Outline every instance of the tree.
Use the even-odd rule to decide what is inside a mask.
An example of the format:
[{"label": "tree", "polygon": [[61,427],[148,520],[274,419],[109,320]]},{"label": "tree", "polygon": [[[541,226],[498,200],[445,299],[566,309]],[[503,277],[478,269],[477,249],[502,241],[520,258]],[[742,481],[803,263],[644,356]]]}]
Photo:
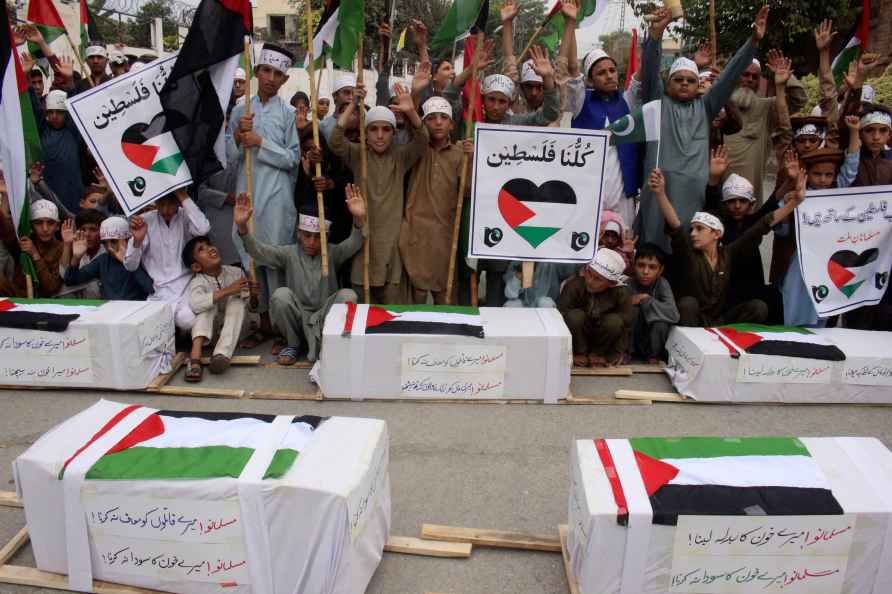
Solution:
[{"label": "tree", "polygon": [[632,36],[628,31],[615,31],[600,36],[599,41],[603,50],[615,60],[620,82],[624,81],[626,70],[628,66],[628,60]]},{"label": "tree", "polygon": [[128,30],[123,41],[125,44],[142,47],[151,47],[151,24],[155,18],[162,17],[162,32],[165,39],[169,37],[176,38],[178,25],[174,19],[173,3],[168,0],[151,0],[141,5],[134,18],[129,24]]}]

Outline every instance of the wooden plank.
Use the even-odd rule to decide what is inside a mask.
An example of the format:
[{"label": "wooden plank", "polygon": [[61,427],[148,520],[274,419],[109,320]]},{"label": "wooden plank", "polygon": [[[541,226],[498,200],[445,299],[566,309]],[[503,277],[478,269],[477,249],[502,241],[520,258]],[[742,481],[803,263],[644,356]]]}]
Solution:
[{"label": "wooden plank", "polygon": [[568,535],[568,525],[560,525],[559,528],[560,539],[562,547],[562,553],[567,581],[568,583],[570,594],[580,594],[580,592],[577,581],[572,572],[571,563],[567,545]]},{"label": "wooden plank", "polygon": [[574,396],[559,401],[559,404],[574,405],[616,405],[620,406],[637,405],[649,405],[653,402],[649,400],[641,399],[627,400],[617,399],[611,396],[586,396],[578,397]]},{"label": "wooden plank", "polygon": [[685,397],[676,393],[643,391],[635,390],[626,390],[622,389],[615,392],[615,397],[618,399],[646,400],[655,401],[682,402],[688,401]]},{"label": "wooden plank", "polygon": [[177,353],[172,361],[170,373],[160,374],[147,386],[146,390],[155,390],[165,385],[169,380],[173,378],[185,362],[188,354],[184,352]]},{"label": "wooden plank", "polygon": [[[237,355],[230,358],[230,365],[260,365],[262,357],[259,355]],[[211,361],[211,357],[202,357],[201,360],[202,365],[209,365]]]},{"label": "wooden plank", "polygon": [[246,391],[242,389],[213,388],[193,386],[163,386],[157,389],[147,390],[148,392],[169,395],[199,397],[209,397],[233,399],[240,399],[245,397]]},{"label": "wooden plank", "polygon": [[251,391],[248,396],[252,399],[279,400],[308,400],[319,401],[323,400],[323,396],[320,390],[312,394],[280,391],[268,390]]},{"label": "wooden plank", "polygon": [[9,542],[0,549],[0,566],[4,565],[28,542],[29,538],[27,527],[22,527]]},{"label": "wooden plank", "polygon": [[0,491],[0,506],[22,508],[23,504],[22,500],[18,497],[14,491]]},{"label": "wooden plank", "polygon": [[384,548],[385,552],[435,557],[450,558],[469,558],[473,546],[469,543],[439,542],[412,537],[390,536],[387,541]]},{"label": "wooden plank", "polygon": [[[5,583],[74,592],[69,589],[67,576],[43,571],[29,567],[10,565],[2,565],[0,569],[0,583]],[[96,594],[165,594],[159,591],[94,580],[92,592]]]},{"label": "wooden plank", "polygon": [[469,543],[477,546],[499,548],[556,552],[561,552],[561,546],[559,536],[534,535],[516,532],[447,526],[443,525],[423,524],[421,534],[422,539],[440,541]]},{"label": "wooden plank", "polygon": [[631,367],[627,366],[591,368],[574,366],[571,370],[571,375],[576,376],[622,376],[624,377],[634,375]]},{"label": "wooden plank", "polygon": [[665,366],[662,364],[637,364],[629,366],[634,374],[663,374],[665,371]]},{"label": "wooden plank", "polygon": [[287,366],[276,363],[269,363],[264,365],[265,368],[269,368],[274,369],[278,368],[281,369],[310,369],[315,364],[307,360],[300,360],[293,364]]}]

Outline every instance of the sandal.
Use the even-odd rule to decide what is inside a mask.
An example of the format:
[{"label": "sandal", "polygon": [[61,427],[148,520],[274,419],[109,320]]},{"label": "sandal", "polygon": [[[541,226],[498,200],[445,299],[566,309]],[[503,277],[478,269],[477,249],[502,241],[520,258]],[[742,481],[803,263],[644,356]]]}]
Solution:
[{"label": "sandal", "polygon": [[282,349],[288,346],[283,338],[279,337],[274,340],[273,345],[271,349],[271,354],[274,356],[278,356]]},{"label": "sandal", "polygon": [[272,335],[266,333],[258,329],[246,336],[239,345],[240,348],[249,350],[255,348],[269,339]]},{"label": "sandal", "polygon": [[298,348],[291,346],[284,346],[278,354],[277,361],[278,365],[283,366],[290,366],[295,364],[298,360]]},{"label": "sandal", "polygon": [[196,359],[189,359],[186,365],[186,369],[184,378],[186,382],[197,383],[201,381],[203,377],[203,369],[200,360]]}]

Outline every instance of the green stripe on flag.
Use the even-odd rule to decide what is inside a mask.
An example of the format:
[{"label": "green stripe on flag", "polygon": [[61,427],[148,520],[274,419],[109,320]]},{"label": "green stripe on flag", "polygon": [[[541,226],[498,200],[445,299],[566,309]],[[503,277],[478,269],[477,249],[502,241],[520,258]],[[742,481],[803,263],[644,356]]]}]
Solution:
[{"label": "green stripe on flag", "polygon": [[738,324],[725,324],[719,328],[730,328],[739,332],[762,333],[793,333],[809,335],[815,334],[806,328],[777,325],[765,325],[757,324],[742,323]]},{"label": "green stripe on flag", "polygon": [[808,450],[798,438],[782,437],[756,437],[734,438],[708,437],[684,437],[680,438],[629,438],[633,450],[656,459],[691,458],[712,458],[728,456],[750,456],[789,455],[810,456]]},{"label": "green stripe on flag", "polygon": [[18,304],[50,304],[68,306],[100,306],[106,303],[108,301],[97,299],[64,299],[42,298],[33,299],[19,298],[9,298],[9,301]]},{"label": "green stripe on flag", "polygon": [[172,175],[176,173],[184,159],[181,153],[177,153],[156,162],[149,168],[152,171],[164,173]]},{"label": "green stripe on flag", "polygon": [[841,85],[844,77],[848,70],[850,64],[860,58],[861,50],[860,43],[857,38],[853,38],[841,52],[834,59],[831,67],[834,80],[837,86]]},{"label": "green stripe on flag", "polygon": [[[226,477],[238,478],[254,452],[254,448],[221,446],[166,448],[136,447],[106,455],[96,462],[86,475],[86,479],[103,480],[195,480]],[[291,449],[279,449],[275,454],[263,478],[279,478],[285,474],[298,457],[298,451]]]},{"label": "green stripe on flag", "polygon": [[466,306],[430,305],[381,305],[382,308],[395,313],[412,312],[428,312],[452,314],[479,315],[479,308]]},{"label": "green stripe on flag", "polygon": [[342,0],[338,12],[338,25],[330,55],[336,68],[352,71],[354,58],[358,47],[358,35],[364,31],[365,24],[364,5],[364,0]]}]

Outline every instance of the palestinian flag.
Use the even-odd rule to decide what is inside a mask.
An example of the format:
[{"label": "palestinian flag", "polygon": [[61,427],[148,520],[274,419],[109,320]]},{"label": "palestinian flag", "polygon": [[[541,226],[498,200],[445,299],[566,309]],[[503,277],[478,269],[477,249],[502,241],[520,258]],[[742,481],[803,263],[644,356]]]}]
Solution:
[{"label": "palestinian flag", "polygon": [[[193,21],[170,75],[160,93],[164,121],[159,130],[153,130],[153,134],[170,133],[189,169],[195,187],[224,167],[226,162],[224,125],[226,111],[230,100],[235,73],[243,53],[246,36],[252,34],[251,6],[247,0],[202,0],[196,10]],[[153,158],[151,167],[164,167],[165,172],[174,165],[173,154],[159,150]],[[148,150],[143,159],[148,162]]]},{"label": "palestinian flag", "polygon": [[[149,416],[102,456],[87,472],[86,478],[97,480],[194,480],[229,477],[238,478],[256,449],[262,447],[267,437],[264,430],[275,419],[274,415],[169,411],[160,411]],[[264,478],[280,478],[288,471],[312,438],[313,432],[323,420],[320,416],[295,417],[266,471]],[[68,458],[59,474],[60,481],[68,465],[91,444],[142,405],[131,405],[119,411],[91,438]]]},{"label": "palestinian flag", "polygon": [[634,438],[626,440],[596,440],[595,445],[608,476],[620,511],[619,523],[626,523],[628,513],[625,490],[631,488],[621,480],[622,472],[617,472],[612,451],[615,442],[628,442],[653,511],[653,524],[676,525],[679,515],[838,515],[844,512],[830,489],[829,484],[820,467],[800,439],[788,437],[755,437],[733,438],[709,437],[683,437],[679,438]]},{"label": "palestinian flag", "polygon": [[627,65],[626,77],[625,78],[624,87],[627,91],[630,88],[634,75],[638,72],[639,68],[638,43],[638,30],[636,28],[632,30],[632,37]]},{"label": "palestinian flag", "polygon": [[99,32],[94,16],[90,10],[86,0],[79,0],[80,4],[80,46],[79,50],[82,61],[86,59],[86,51],[87,47],[94,44],[102,44],[102,38]]},{"label": "palestinian flag", "polygon": [[[483,103],[480,91],[480,81],[481,77],[478,72],[476,84],[472,77],[466,81],[462,91],[462,119],[469,119],[475,124],[484,121]],[[473,56],[476,50],[477,38],[469,32],[464,39],[463,62],[463,68],[469,70],[472,66]],[[477,22],[471,27],[474,32],[481,31],[485,33],[486,17],[488,13],[488,8],[480,10]],[[474,127],[472,127],[470,138],[474,137]]]},{"label": "palestinian flag", "polygon": [[612,122],[607,128],[611,133],[609,145],[615,145],[631,143],[654,142],[659,142],[661,134],[661,120],[662,104],[660,100],[655,100],[645,104],[639,109]]},{"label": "palestinian flag", "polygon": [[325,0],[323,14],[315,31],[313,41],[313,54],[317,69],[321,66],[326,55],[331,57],[336,68],[350,71],[354,70],[353,62],[358,46],[358,35],[363,32],[365,27],[364,0]]},{"label": "palestinian flag", "polygon": [[[50,45],[58,38],[66,34],[65,24],[54,5],[52,0],[30,0],[27,15],[27,21],[34,25],[41,33],[46,43]],[[36,58],[40,58],[44,57],[38,46],[29,42],[29,53]]]},{"label": "palestinian flag", "polygon": [[716,334],[734,356],[742,352],[755,355],[772,355],[843,362],[846,358],[844,353],[824,336],[817,334],[805,328],[780,326],[771,326],[755,324],[735,324],[707,329]]},{"label": "palestinian flag", "polygon": [[[0,79],[0,131],[0,163],[4,175],[13,222],[19,237],[25,237],[31,233],[30,212],[30,202],[27,198],[27,182],[29,169],[33,163],[41,160],[41,144],[29,91],[30,86],[25,77],[14,42],[7,6],[4,2],[0,12]],[[37,277],[31,257],[23,252],[20,257],[23,271],[31,277],[36,285]]]},{"label": "palestinian flag", "polygon": [[831,65],[831,69],[837,86],[842,84],[844,75],[847,73],[850,63],[859,59],[863,52],[868,51],[868,45],[870,26],[870,0],[862,0],[862,12],[860,20],[855,24],[846,45],[834,59]]},{"label": "palestinian flag", "polygon": [[523,178],[516,178],[508,181],[503,185],[498,195],[497,202],[500,213],[509,226],[534,248],[561,230],[564,221],[568,220],[575,210],[577,201],[573,188],[561,180],[551,180],[538,186],[531,181]]},{"label": "palestinian flag", "polygon": [[[368,306],[365,334],[409,334],[466,336],[484,339],[484,326],[478,308],[455,306],[406,306],[388,305],[386,306]],[[366,306],[347,303],[347,314],[343,334],[348,337],[352,332],[357,308]]]},{"label": "palestinian flag", "polygon": [[123,154],[132,162],[143,169],[175,176],[184,159],[183,155],[173,133],[164,129],[165,118],[160,113],[151,124],[139,122],[128,127],[123,133],[121,139],[121,146]]},{"label": "palestinian flag", "polygon": [[874,276],[876,263],[879,257],[879,249],[871,248],[859,253],[849,250],[841,250],[833,253],[828,261],[827,270],[832,282],[847,298],[851,298],[854,293],[867,281]]},{"label": "palestinian flag", "polygon": [[101,300],[53,299],[14,299],[0,298],[0,327],[56,332],[64,332],[70,323],[84,314],[94,312],[105,302]]},{"label": "palestinian flag", "polygon": [[[565,22],[562,13],[562,2],[557,0],[547,14],[543,31],[539,38],[539,42],[555,52],[562,37]],[[586,28],[596,23],[608,5],[608,0],[580,0],[577,18],[577,29]]]},{"label": "palestinian flag", "polygon": [[[430,43],[431,49],[435,50],[453,45],[460,38],[465,35],[476,25],[479,30],[485,30],[485,24],[489,14],[489,0],[454,0],[442,23]],[[465,54],[469,53],[466,45]]]}]

